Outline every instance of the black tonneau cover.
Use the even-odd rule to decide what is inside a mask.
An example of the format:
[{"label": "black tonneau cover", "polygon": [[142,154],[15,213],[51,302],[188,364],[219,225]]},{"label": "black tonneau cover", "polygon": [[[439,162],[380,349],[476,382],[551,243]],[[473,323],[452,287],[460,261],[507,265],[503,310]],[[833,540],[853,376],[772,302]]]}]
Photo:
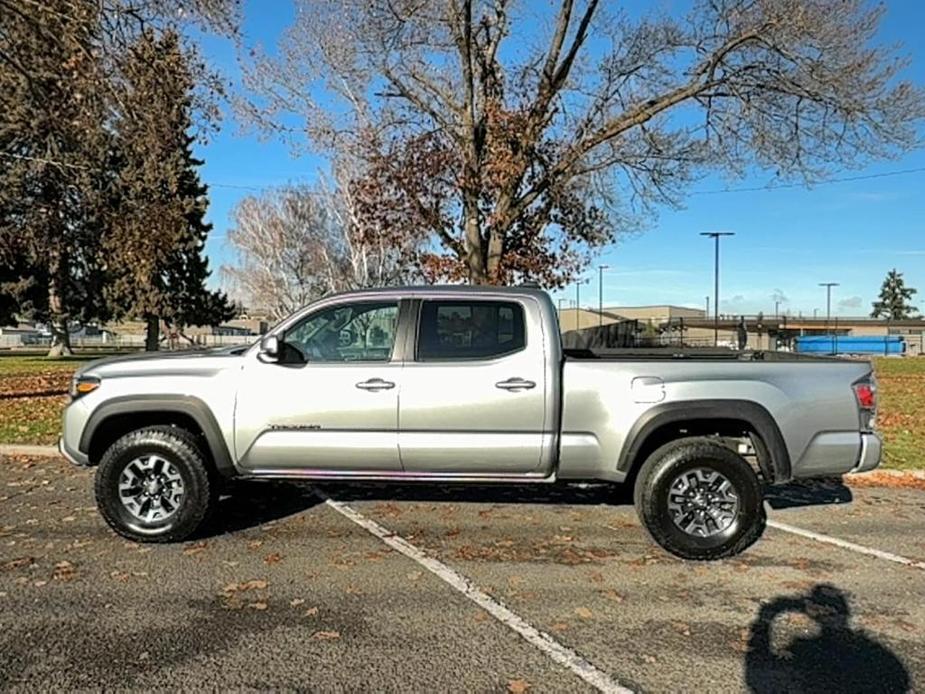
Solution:
[{"label": "black tonneau cover", "polygon": [[733,361],[816,362],[843,362],[846,358],[803,354],[779,351],[761,351],[747,350],[741,351],[719,348],[683,348],[676,346],[637,348],[563,348],[565,359],[585,360],[639,361],[660,360]]}]

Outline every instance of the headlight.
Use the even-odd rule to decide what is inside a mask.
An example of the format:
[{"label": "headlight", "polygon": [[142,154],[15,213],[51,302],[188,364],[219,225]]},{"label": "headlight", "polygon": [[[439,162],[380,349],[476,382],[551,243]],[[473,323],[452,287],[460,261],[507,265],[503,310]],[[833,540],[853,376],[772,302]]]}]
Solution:
[{"label": "headlight", "polygon": [[97,389],[100,385],[100,379],[93,376],[81,375],[72,379],[69,393],[72,399],[76,399]]}]

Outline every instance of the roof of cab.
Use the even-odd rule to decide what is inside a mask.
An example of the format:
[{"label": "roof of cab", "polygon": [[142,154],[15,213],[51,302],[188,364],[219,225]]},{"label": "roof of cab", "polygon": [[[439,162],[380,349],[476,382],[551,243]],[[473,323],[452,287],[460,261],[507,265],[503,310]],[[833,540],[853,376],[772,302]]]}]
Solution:
[{"label": "roof of cab", "polygon": [[347,298],[351,296],[382,295],[422,296],[431,294],[443,296],[457,294],[462,296],[510,294],[522,296],[526,295],[548,297],[546,290],[531,286],[462,285],[409,285],[405,286],[358,289],[324,297],[329,298],[334,296]]}]

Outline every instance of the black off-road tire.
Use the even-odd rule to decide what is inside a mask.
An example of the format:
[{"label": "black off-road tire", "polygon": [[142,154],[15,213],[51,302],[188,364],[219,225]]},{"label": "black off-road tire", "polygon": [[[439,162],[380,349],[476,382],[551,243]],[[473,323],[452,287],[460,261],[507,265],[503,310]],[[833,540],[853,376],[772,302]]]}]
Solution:
[{"label": "black off-road tire", "polygon": [[[764,532],[766,521],[761,484],[756,473],[745,459],[729,448],[711,439],[698,437],[676,440],[661,447],[651,454],[640,470],[634,487],[634,501],[638,516],[650,537],[667,552],[684,559],[701,561],[722,559],[737,555],[753,544]],[[704,537],[688,534],[676,524],[669,510],[668,502],[671,486],[681,473],[697,468],[706,468],[720,473],[731,483],[739,499],[738,508],[731,525],[722,532]]]},{"label": "black off-road tire", "polygon": [[[218,487],[194,434],[182,428],[170,426],[152,426],[133,431],[116,440],[105,452],[98,467],[95,480],[95,496],[101,515],[118,534],[137,542],[158,543],[178,542],[190,537],[206,522],[215,505]],[[152,453],[168,461],[178,471],[183,483],[183,494],[176,512],[165,520],[146,523],[134,517],[122,503],[119,493],[119,479],[126,465],[134,459]]]}]

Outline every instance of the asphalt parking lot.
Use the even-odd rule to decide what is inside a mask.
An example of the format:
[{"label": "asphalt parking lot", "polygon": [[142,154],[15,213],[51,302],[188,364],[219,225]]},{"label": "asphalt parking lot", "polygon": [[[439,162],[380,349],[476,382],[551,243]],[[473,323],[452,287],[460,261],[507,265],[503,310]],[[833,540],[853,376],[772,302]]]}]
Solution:
[{"label": "asphalt parking lot", "polygon": [[322,488],[252,483],[222,501],[217,521],[195,542],[164,546],[132,544],[112,534],[97,515],[92,497],[92,474],[54,458],[10,457],[0,461],[0,687],[12,690],[103,688],[303,689],[321,691],[616,691],[621,687],[644,691],[898,691],[925,687],[925,562],[925,547],[925,491],[819,485],[788,488],[770,498],[772,522],[846,542],[842,547],[772,527],[758,544],[736,559],[710,564],[691,564],[668,557],[646,539],[631,507],[606,488],[582,489]]}]

